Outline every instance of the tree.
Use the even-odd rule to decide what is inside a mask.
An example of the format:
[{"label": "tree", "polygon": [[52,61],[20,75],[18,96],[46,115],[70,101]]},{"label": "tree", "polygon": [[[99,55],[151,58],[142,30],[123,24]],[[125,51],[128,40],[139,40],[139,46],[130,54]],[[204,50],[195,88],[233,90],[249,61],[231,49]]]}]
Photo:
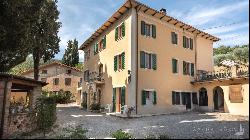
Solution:
[{"label": "tree", "polygon": [[241,61],[239,62],[244,62],[245,63],[249,61],[249,48],[247,47],[243,47],[245,48],[235,48],[233,52],[233,54],[236,60]]},{"label": "tree", "polygon": [[74,67],[79,63],[79,59],[78,46],[78,42],[75,38],[73,42],[72,53],[72,66],[74,66]]},{"label": "tree", "polygon": [[32,50],[34,65],[34,79],[38,81],[39,67],[39,63],[40,59],[43,59],[44,61],[45,62],[54,57],[54,55],[58,53],[60,51],[59,49],[59,45],[60,39],[58,36],[58,32],[61,25],[61,24],[58,20],[59,12],[56,5],[57,1],[55,0],[44,0],[38,5],[35,4],[35,8],[38,8],[38,12],[34,14],[35,23],[32,25],[32,29],[31,33],[33,38],[32,39]]},{"label": "tree", "polygon": [[31,4],[29,0],[1,0],[0,5],[0,72],[6,72],[10,70],[10,69],[20,63],[24,62],[29,53],[29,50],[31,38],[30,33],[32,20],[31,19],[31,15],[35,12],[33,11],[35,10],[31,9]]},{"label": "tree", "polygon": [[63,63],[69,66],[75,67],[79,62],[78,44],[78,42],[75,38],[73,41],[71,40],[68,41],[67,48],[66,47],[65,52],[62,59]]},{"label": "tree", "polygon": [[72,41],[70,40],[66,43],[68,43],[67,48],[66,47],[65,52],[62,59],[62,63],[69,66],[71,65],[71,58],[72,60],[71,55],[72,45]]}]

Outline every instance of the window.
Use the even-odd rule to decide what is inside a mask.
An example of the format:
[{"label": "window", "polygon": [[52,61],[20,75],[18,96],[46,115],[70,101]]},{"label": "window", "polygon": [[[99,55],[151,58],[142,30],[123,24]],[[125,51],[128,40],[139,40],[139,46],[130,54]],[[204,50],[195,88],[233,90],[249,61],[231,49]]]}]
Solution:
[{"label": "window", "polygon": [[47,80],[47,78],[41,78],[42,83],[43,82],[46,82]]},{"label": "window", "polygon": [[114,56],[114,71],[121,70],[125,69],[125,52],[122,53],[118,55]]},{"label": "window", "polygon": [[194,92],[192,94],[192,103],[198,105],[198,101],[197,94],[198,93]]},{"label": "window", "polygon": [[71,78],[65,78],[65,85],[69,86],[70,84],[71,86]]},{"label": "window", "polygon": [[156,92],[157,91],[152,91],[142,90],[142,105],[150,105],[154,104],[154,106],[157,102],[156,99],[157,101]]},{"label": "window", "polygon": [[116,27],[115,32],[115,41],[119,40],[120,39],[125,36],[125,23],[123,22],[120,26]]},{"label": "window", "polygon": [[42,70],[42,74],[47,74],[47,70]]},{"label": "window", "polygon": [[243,96],[241,92],[242,86],[240,85],[230,85],[229,88],[229,92],[230,90],[229,95],[229,99],[231,103],[242,103],[243,101]]},{"label": "window", "polygon": [[172,91],[172,105],[180,105],[180,92],[178,92]]},{"label": "window", "polygon": [[172,72],[174,73],[178,73],[178,60],[174,59],[172,59]]},{"label": "window", "polygon": [[183,36],[183,47],[186,48],[191,48],[189,49],[193,50],[193,39],[191,38],[189,38],[185,36]]},{"label": "window", "polygon": [[66,70],[67,75],[68,74],[71,74],[71,70]]},{"label": "window", "polygon": [[106,48],[106,34],[101,40],[93,45],[94,55],[100,52]]},{"label": "window", "polygon": [[85,61],[89,60],[90,56],[90,50],[88,49],[84,54],[84,61],[87,62]]},{"label": "window", "polygon": [[143,51],[142,52],[141,50],[140,55],[141,68],[153,69],[156,70],[157,66],[156,64],[157,62],[156,54],[147,53]]},{"label": "window", "polygon": [[207,90],[205,88],[201,88],[199,91],[199,106],[208,106],[208,101]]},{"label": "window", "polygon": [[150,38],[150,36],[154,38],[156,38],[156,26],[152,24],[148,24],[144,22],[146,21],[141,21],[141,35],[145,36],[149,36]]},{"label": "window", "polygon": [[89,70],[85,70],[87,71],[84,71],[84,81],[87,82],[89,81]]},{"label": "window", "polygon": [[171,32],[172,45],[173,44],[178,44],[178,36],[175,32]]},{"label": "window", "polygon": [[56,85],[60,84],[59,83],[59,78],[54,78],[53,80],[53,84]]},{"label": "window", "polygon": [[185,75],[189,75],[194,76],[194,63],[191,63],[183,61],[183,74]]}]

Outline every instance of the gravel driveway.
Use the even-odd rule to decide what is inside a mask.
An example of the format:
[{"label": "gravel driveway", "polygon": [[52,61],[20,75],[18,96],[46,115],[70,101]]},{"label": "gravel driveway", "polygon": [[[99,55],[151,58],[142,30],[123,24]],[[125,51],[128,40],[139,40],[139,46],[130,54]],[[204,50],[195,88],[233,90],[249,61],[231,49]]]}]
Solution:
[{"label": "gravel driveway", "polygon": [[77,107],[71,106],[57,106],[57,123],[59,126],[59,128],[71,126],[76,126],[80,125],[84,128],[88,129],[87,136],[93,138],[103,138],[110,137],[112,132],[121,129],[130,133],[136,138],[143,138],[147,135],[152,134],[157,136],[162,135],[167,135],[172,138],[179,138],[190,139],[199,138],[209,138],[213,139],[218,138],[249,138],[249,117],[237,116],[230,115],[225,113],[209,113],[203,114],[195,112],[192,112],[174,115],[163,115],[147,117],[128,119],[120,118],[99,113],[94,113],[88,112],[81,110]]}]

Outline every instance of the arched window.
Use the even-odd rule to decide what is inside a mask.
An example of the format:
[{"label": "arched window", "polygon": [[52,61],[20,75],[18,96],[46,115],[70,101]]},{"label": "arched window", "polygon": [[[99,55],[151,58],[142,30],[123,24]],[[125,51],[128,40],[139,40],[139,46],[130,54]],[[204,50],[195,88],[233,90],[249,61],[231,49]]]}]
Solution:
[{"label": "arched window", "polygon": [[199,106],[208,106],[208,100],[207,91],[204,87],[200,89],[199,92]]}]

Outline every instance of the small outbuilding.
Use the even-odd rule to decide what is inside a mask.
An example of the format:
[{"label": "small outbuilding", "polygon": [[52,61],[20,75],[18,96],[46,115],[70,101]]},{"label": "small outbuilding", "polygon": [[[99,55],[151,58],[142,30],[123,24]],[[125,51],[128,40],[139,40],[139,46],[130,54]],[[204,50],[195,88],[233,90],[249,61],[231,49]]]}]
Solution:
[{"label": "small outbuilding", "polygon": [[41,95],[42,89],[43,86],[47,85],[47,83],[28,78],[27,78],[20,76],[12,75],[10,74],[0,73],[0,138],[6,138],[12,134],[16,133],[29,132],[35,129],[36,127],[36,113],[33,111],[35,106],[36,99]]}]

